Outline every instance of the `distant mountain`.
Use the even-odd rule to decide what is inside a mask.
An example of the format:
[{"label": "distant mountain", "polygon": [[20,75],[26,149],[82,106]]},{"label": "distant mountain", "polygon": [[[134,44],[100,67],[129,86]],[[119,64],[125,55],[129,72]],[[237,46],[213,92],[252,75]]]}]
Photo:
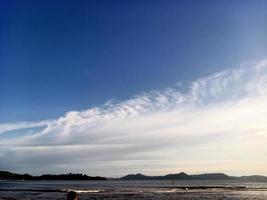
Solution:
[{"label": "distant mountain", "polygon": [[19,174],[13,173],[6,171],[0,171],[0,180],[3,179],[22,179],[20,180],[24,179],[24,180],[33,178],[31,175],[27,174]]},{"label": "distant mountain", "polygon": [[13,173],[6,171],[0,171],[0,180],[106,180],[106,178],[97,176],[95,177],[88,176],[84,174],[72,174],[74,173],[56,175],[52,174],[43,175],[39,176],[34,176],[27,174],[19,174]]},{"label": "distant mountain", "polygon": [[152,178],[150,176],[146,176],[142,174],[138,173],[139,174],[130,174],[125,176],[119,179],[126,180],[147,180]]},{"label": "distant mountain", "polygon": [[163,176],[149,176],[138,173],[139,174],[131,174],[121,177],[120,180],[237,180],[244,181],[267,182],[267,177],[263,176],[253,175],[255,176],[243,176],[239,177],[229,176],[223,173],[210,173],[195,175],[189,175],[183,172],[176,174],[170,174]]},{"label": "distant mountain", "polygon": [[191,179],[191,176],[183,172],[176,174],[170,174],[163,176],[157,176],[152,179],[168,180],[184,180]]},{"label": "distant mountain", "polygon": [[170,174],[163,176],[147,176],[139,173],[137,174],[132,174],[119,178],[122,180],[227,180],[232,179],[231,177],[222,173],[207,174],[193,175],[189,175],[183,172],[176,174]]},{"label": "distant mountain", "polygon": [[179,180],[177,179],[182,180],[191,178],[190,177],[190,176],[183,172],[182,172],[178,174],[169,174],[165,176],[147,176],[139,173],[137,174],[130,174],[120,178],[122,180]]},{"label": "distant mountain", "polygon": [[254,175],[250,176],[244,176],[238,177],[239,180],[246,181],[251,181],[254,182],[252,181],[257,182],[267,182],[267,177],[265,176]]},{"label": "distant mountain", "polygon": [[194,179],[201,180],[233,180],[234,178],[223,173],[208,173],[206,174],[192,175],[190,176]]}]

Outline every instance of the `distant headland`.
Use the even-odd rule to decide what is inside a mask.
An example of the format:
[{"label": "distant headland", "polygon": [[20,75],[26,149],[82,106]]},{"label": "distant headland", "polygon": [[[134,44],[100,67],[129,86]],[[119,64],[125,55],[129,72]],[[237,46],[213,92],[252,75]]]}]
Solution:
[{"label": "distant headland", "polygon": [[[162,176],[149,176],[138,173],[136,174],[131,174],[124,176],[120,178],[112,178],[112,180],[215,180],[213,181],[220,180],[237,180],[241,181],[260,182],[267,182],[267,177],[265,176],[256,175],[246,176],[230,176],[223,173],[209,173],[194,175],[190,175],[183,172],[175,174],[169,174]],[[0,171],[0,180],[106,180],[110,179],[105,177],[99,176],[89,176],[85,174],[74,173],[62,174],[47,174],[39,176],[34,176],[27,174],[21,174],[13,173],[6,171]]]},{"label": "distant headland", "polygon": [[53,174],[47,174],[39,176],[34,176],[27,174],[21,174],[13,173],[6,171],[0,171],[0,181],[1,179],[4,180],[105,180],[108,178],[98,176],[94,176],[94,177],[83,174],[76,173],[62,174],[57,175]]}]

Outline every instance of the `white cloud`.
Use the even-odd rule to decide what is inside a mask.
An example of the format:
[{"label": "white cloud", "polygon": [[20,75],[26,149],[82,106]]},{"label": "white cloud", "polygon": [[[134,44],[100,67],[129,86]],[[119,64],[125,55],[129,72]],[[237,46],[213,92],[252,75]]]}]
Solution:
[{"label": "white cloud", "polygon": [[[58,119],[38,122],[24,122],[12,124],[0,124],[0,168],[19,170],[38,173],[70,171],[80,171],[91,174],[112,176],[133,172],[147,172],[159,174],[182,171],[194,172],[213,171],[222,171],[232,173],[250,173],[267,174],[267,149],[266,145],[267,141],[266,135],[267,127],[267,60],[230,70],[226,70],[194,81],[185,93],[176,88],[171,88],[161,91],[154,91],[142,94],[122,102],[108,102],[101,107],[97,107],[82,111],[70,111]],[[21,134],[17,137],[7,137],[13,130],[46,126],[32,134]]]},{"label": "white cloud", "polygon": [[13,131],[22,129],[35,128],[43,126],[45,126],[51,122],[50,120],[44,120],[46,121],[34,122],[22,122],[12,123],[0,124],[0,135],[4,133],[9,131]]}]

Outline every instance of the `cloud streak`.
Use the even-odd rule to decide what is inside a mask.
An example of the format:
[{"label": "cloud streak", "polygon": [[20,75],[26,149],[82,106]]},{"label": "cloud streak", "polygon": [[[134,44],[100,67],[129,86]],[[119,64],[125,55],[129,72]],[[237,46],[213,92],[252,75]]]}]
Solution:
[{"label": "cloud streak", "polygon": [[[154,174],[159,174],[183,170],[193,173],[209,171],[222,171],[234,174],[250,173],[267,174],[267,150],[266,146],[267,136],[267,59],[231,70],[227,70],[194,81],[182,90],[177,87],[170,88],[160,91],[153,91],[141,94],[123,102],[114,102],[110,101],[101,106],[81,111],[71,111],[57,119],[38,122],[22,122],[11,124],[0,124],[0,168],[33,173],[78,171],[96,175],[117,176],[127,173],[136,172],[144,172]],[[15,137],[8,137],[18,130],[23,132]],[[22,129],[32,129],[30,135],[28,131]]]}]

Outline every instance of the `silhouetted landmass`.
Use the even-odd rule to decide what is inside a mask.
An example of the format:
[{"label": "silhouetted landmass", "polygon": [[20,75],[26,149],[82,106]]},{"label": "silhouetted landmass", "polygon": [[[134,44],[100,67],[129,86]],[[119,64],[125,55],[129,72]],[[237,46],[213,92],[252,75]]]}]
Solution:
[{"label": "silhouetted landmass", "polygon": [[255,175],[251,175],[253,176],[245,176],[239,177],[240,180],[244,181],[248,181],[263,182],[267,182],[267,177],[263,176]]},{"label": "silhouetted landmass", "polygon": [[210,173],[208,174],[192,175],[190,176],[194,179],[201,180],[232,180],[238,177],[235,177],[229,176],[223,173]]},{"label": "silhouetted landmass", "polygon": [[106,180],[106,178],[97,176],[95,177],[88,176],[84,174],[72,174],[74,173],[56,175],[52,174],[43,175],[39,176],[34,176],[27,174],[19,174],[13,173],[6,171],[0,171],[0,179],[11,180]]},{"label": "silhouetted landmass", "polygon": [[137,174],[131,174],[124,176],[119,179],[123,180],[148,180],[153,178],[151,176],[147,176],[139,173]]},{"label": "silhouetted landmass", "polygon": [[163,179],[167,180],[180,179],[190,179],[191,178],[190,175],[187,174],[183,172],[182,172],[178,174],[170,174],[163,176]]},{"label": "silhouetted landmass", "polygon": [[[183,172],[175,174],[170,174],[163,176],[149,176],[138,173],[139,174],[129,174],[118,179],[121,180],[237,180],[241,181],[262,182],[267,182],[267,177],[265,176],[254,175],[250,176],[242,176],[238,177],[234,176],[229,176],[223,173],[211,173],[195,175],[189,175]],[[0,180],[107,180],[107,178],[98,176],[93,177],[85,175],[86,174],[74,174],[74,173],[54,175],[55,174],[50,174],[38,176],[34,176],[27,174],[19,174],[13,173],[6,171],[0,171]]]},{"label": "silhouetted landmass", "polygon": [[104,177],[100,177],[98,176],[94,177],[88,176],[84,174],[76,174],[68,173],[70,174],[65,174],[55,175],[51,174],[39,176],[38,179],[43,180],[106,180],[106,178]]},{"label": "silhouetted landmass", "polygon": [[130,174],[120,178],[120,180],[237,180],[244,181],[267,182],[267,177],[263,176],[256,175],[250,176],[243,176],[237,177],[233,176],[229,176],[223,173],[211,173],[195,175],[189,175],[183,172],[176,174],[170,174],[163,176],[149,176],[138,173],[139,174]]}]

